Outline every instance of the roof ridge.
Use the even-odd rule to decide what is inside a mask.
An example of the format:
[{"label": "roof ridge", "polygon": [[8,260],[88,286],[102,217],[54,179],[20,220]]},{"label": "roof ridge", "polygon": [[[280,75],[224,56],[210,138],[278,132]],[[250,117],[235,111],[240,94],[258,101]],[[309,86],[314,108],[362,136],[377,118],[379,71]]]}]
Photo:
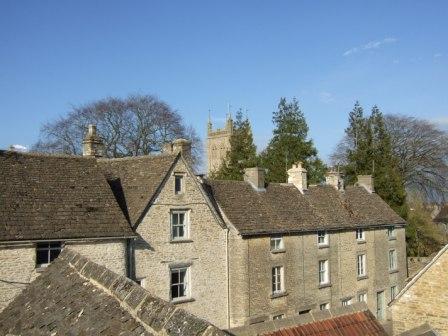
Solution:
[{"label": "roof ridge", "polygon": [[[107,268],[92,261],[69,248],[65,248],[58,257],[57,261],[66,263],[70,267],[81,277],[85,279],[98,289],[104,292],[118,301],[121,307],[125,310],[151,334],[159,334],[163,328],[163,332],[168,332],[175,325],[180,331],[184,331],[184,335],[192,334],[200,336],[213,331],[213,335],[224,335],[226,334],[212,324],[189,313],[151,294],[132,280],[122,275],[115,273]],[[193,325],[195,330],[190,329]]]},{"label": "roof ridge", "polygon": [[59,158],[80,159],[90,160],[94,161],[96,159],[95,157],[85,156],[73,154],[55,153],[33,152],[21,152],[13,150],[8,150],[0,149],[0,156],[11,155],[21,156],[28,157],[38,157]]},{"label": "roof ridge", "polygon": [[150,154],[146,155],[130,156],[119,157],[109,158],[105,157],[97,158],[98,161],[102,162],[121,161],[136,160],[140,159],[143,160],[152,159],[176,157],[178,154],[165,153],[162,153],[158,154]]}]

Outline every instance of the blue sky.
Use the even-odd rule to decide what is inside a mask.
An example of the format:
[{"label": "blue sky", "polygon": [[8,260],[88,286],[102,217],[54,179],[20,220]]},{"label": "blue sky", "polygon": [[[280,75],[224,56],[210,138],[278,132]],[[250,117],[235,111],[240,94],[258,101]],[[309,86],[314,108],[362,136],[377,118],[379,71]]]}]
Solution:
[{"label": "blue sky", "polygon": [[322,158],[326,160],[343,133],[347,123],[347,115],[357,98],[367,110],[375,103],[386,113],[399,113],[429,119],[444,127],[448,126],[448,1],[119,1],[17,1],[1,0],[0,8],[0,149],[13,144],[30,145],[36,141],[42,124],[66,113],[70,107],[108,96],[125,96],[133,93],[154,94],[174,107],[204,137],[209,108],[216,125],[223,122],[229,101],[233,111],[240,107],[248,110],[259,150],[268,142],[272,130],[271,116],[281,96],[298,98],[310,127],[310,136],[314,141]]}]

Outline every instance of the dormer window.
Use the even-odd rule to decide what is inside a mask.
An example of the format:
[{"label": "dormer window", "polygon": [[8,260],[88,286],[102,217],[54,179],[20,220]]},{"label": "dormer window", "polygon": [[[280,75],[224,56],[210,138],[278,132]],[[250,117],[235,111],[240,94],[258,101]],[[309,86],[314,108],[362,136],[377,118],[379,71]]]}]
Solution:
[{"label": "dormer window", "polygon": [[45,243],[38,243],[36,246],[36,267],[39,268],[45,267],[49,265],[53,260],[57,258],[60,253],[62,249],[62,243],[60,242],[47,242]]},{"label": "dormer window", "polygon": [[356,237],[357,241],[365,241],[365,232],[362,228],[356,230]]},{"label": "dormer window", "polygon": [[176,195],[181,194],[184,192],[184,186],[183,175],[181,174],[177,174],[175,175],[174,176],[174,190]]},{"label": "dormer window", "polygon": [[318,247],[319,246],[328,246],[328,233],[325,231],[318,231],[317,236]]}]

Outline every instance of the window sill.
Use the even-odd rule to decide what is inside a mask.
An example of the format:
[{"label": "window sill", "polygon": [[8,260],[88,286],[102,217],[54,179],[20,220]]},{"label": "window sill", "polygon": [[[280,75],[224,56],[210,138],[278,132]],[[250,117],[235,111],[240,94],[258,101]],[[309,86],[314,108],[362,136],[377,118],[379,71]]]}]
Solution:
[{"label": "window sill", "polygon": [[368,279],[368,276],[366,275],[361,275],[363,276],[358,276],[357,279],[358,281]]},{"label": "window sill", "polygon": [[50,264],[39,264],[41,265],[37,265],[35,269],[36,272],[39,273],[40,273],[46,270],[49,265]]},{"label": "window sill", "polygon": [[400,271],[397,269],[392,269],[394,270],[389,270],[389,274],[397,273]]},{"label": "window sill", "polygon": [[318,244],[318,248],[320,249],[329,248],[329,244]]},{"label": "window sill", "polygon": [[273,254],[285,253],[287,251],[284,249],[278,249],[276,250],[271,250],[270,252]]},{"label": "window sill", "polygon": [[172,304],[179,304],[191,302],[193,302],[196,300],[193,298],[182,298],[180,299],[171,300],[170,303]]},{"label": "window sill", "polygon": [[364,240],[357,240],[357,244],[365,244],[366,242],[365,238]]},{"label": "window sill", "polygon": [[390,241],[394,241],[398,239],[395,237],[389,237],[388,240]]},{"label": "window sill", "polygon": [[329,287],[333,286],[332,285],[331,283],[321,283],[323,284],[319,284],[318,288],[321,289]]},{"label": "window sill", "polygon": [[272,299],[283,297],[288,295],[288,292],[284,291],[282,292],[276,293],[272,293],[270,296],[271,300]]},{"label": "window sill", "polygon": [[172,239],[171,238],[170,243],[174,244],[179,243],[191,243],[194,241],[191,239]]}]

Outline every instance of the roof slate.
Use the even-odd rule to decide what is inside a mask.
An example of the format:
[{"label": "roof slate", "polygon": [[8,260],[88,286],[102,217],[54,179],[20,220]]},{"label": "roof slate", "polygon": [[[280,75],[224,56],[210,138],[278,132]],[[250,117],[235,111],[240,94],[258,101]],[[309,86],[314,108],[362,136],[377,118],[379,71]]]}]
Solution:
[{"label": "roof slate", "polygon": [[311,187],[303,194],[291,184],[272,183],[267,185],[265,191],[257,191],[247,182],[237,181],[206,180],[208,193],[230,221],[242,235],[266,234],[273,233],[310,231],[322,229],[335,229],[398,224],[405,224],[405,221],[396,214],[377,194],[368,192],[362,187],[348,187],[343,193],[330,186],[319,186]]},{"label": "roof slate", "polygon": [[75,156],[58,156],[38,154],[27,154],[0,150],[0,241],[14,241],[113,237],[130,237],[135,236],[116,201],[114,196],[106,180],[97,166],[95,159]]},{"label": "roof slate", "polygon": [[180,155],[174,155],[164,154],[155,156],[144,156],[114,159],[99,159],[98,163],[107,178],[122,209],[129,217],[131,224],[135,225],[142,214],[155,194],[173,165]]},{"label": "roof slate", "polygon": [[226,334],[206,321],[198,318],[180,308],[153,296],[134,282],[107,269],[66,248],[55,261],[0,313],[0,334],[35,335],[138,335],[210,335],[221,336]]}]

